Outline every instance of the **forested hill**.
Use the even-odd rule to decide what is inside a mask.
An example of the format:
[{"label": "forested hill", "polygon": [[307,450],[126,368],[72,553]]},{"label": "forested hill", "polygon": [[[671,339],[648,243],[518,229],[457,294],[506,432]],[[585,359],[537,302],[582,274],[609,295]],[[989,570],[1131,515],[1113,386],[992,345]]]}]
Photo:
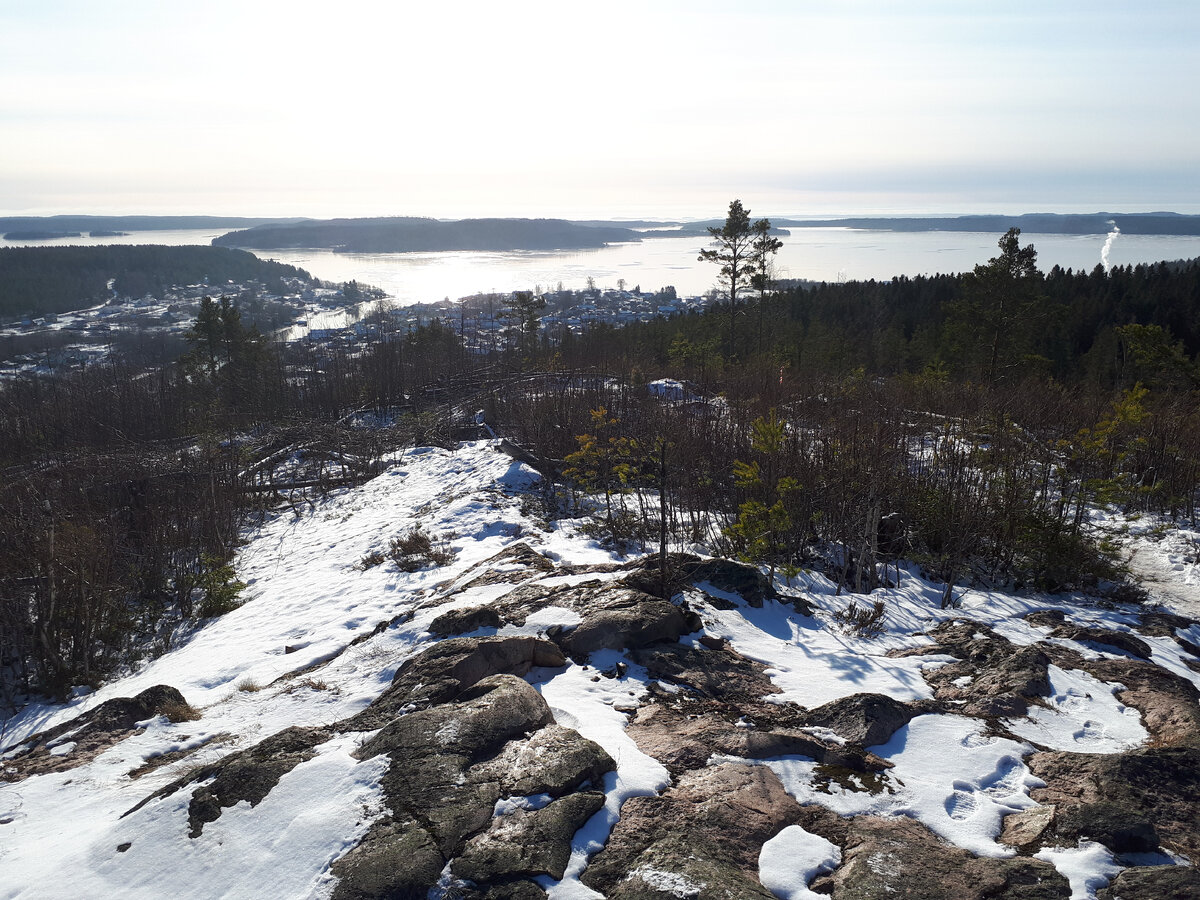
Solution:
[{"label": "forested hill", "polygon": [[61,312],[77,309],[111,297],[114,290],[118,295],[139,297],[147,293],[158,293],[171,285],[196,283],[259,280],[267,283],[285,276],[313,280],[303,269],[258,258],[243,250],[202,246],[108,245],[104,246],[18,247],[0,248],[0,318]]},{"label": "forested hill", "polygon": [[120,216],[60,215],[44,217],[0,217],[0,235],[15,232],[37,232],[54,235],[63,235],[93,232],[158,231],[167,230],[247,228],[266,223],[301,221],[295,218],[277,219],[255,217],[169,216],[132,215]]},{"label": "forested hill", "polygon": [[322,220],[260,226],[230,233],[214,239],[213,245],[256,249],[325,248],[349,252],[426,252],[460,250],[488,251],[584,249],[600,247],[610,243],[639,241],[641,237],[632,229],[616,226],[592,226],[556,219],[507,219],[493,218],[446,221],[415,217],[389,217]]}]

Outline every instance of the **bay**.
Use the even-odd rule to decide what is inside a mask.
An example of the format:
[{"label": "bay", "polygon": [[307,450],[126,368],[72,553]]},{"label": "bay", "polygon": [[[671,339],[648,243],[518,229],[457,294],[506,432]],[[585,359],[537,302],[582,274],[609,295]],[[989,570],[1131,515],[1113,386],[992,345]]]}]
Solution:
[{"label": "bay", "polygon": [[[715,266],[697,261],[706,240],[695,237],[666,237],[584,251],[533,252],[337,253],[327,250],[255,250],[258,256],[299,266],[320,279],[339,283],[353,280],[382,288],[398,306],[475,294],[558,288],[584,289],[590,276],[600,288],[638,287],[650,292],[671,284],[683,297],[704,294],[717,282]],[[776,259],[776,277],[825,281],[887,279],[897,275],[915,276],[967,271],[997,254],[998,234],[965,232],[894,232],[841,228],[793,228]],[[1023,233],[1021,243],[1034,243],[1043,272],[1055,265],[1089,272],[1100,263],[1105,235],[1063,235]],[[1200,236],[1118,235],[1110,246],[1109,263],[1123,265],[1200,257]],[[0,245],[207,244],[221,232],[206,230],[136,232],[119,237],[62,239],[53,241],[2,241]]]}]

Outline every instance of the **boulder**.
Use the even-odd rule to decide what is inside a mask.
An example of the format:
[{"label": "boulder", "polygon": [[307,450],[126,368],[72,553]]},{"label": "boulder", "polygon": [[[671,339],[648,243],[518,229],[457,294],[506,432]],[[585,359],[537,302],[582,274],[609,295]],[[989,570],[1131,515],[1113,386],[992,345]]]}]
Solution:
[{"label": "boulder", "polygon": [[615,769],[615,763],[600,745],[579,735],[577,731],[554,724],[549,724],[528,737],[508,742],[493,759],[478,765],[473,771],[473,777],[497,782],[505,796],[526,796],[547,793],[553,796],[561,796],[588,783],[599,787],[604,774]]},{"label": "boulder", "polygon": [[[333,867],[341,878],[335,898],[422,897],[436,884],[448,860],[486,891],[479,896],[520,898],[545,896],[527,877],[558,872],[569,857],[571,840],[578,827],[603,804],[603,794],[575,792],[584,784],[598,784],[615,765],[601,747],[554,723],[549,707],[536,689],[511,673],[484,677],[454,694],[454,699],[396,716],[358,749],[360,759],[387,753],[390,763],[381,785],[391,816],[372,826],[364,840]],[[547,793],[555,800],[536,814],[514,813],[497,821],[493,813],[501,797]],[[452,661],[462,658],[456,653],[444,658]]]},{"label": "boulder", "polygon": [[1002,832],[998,840],[1002,843],[1015,848],[1022,853],[1031,854],[1041,848],[1043,836],[1052,825],[1055,813],[1055,806],[1050,805],[1033,807],[1007,816],[1003,819]]},{"label": "boulder", "polygon": [[758,855],[764,842],[788,825],[796,824],[802,816],[801,807],[785,791],[777,776],[765,766],[722,764],[684,773],[675,785],[659,796],[628,799],[608,842],[583,873],[582,881],[609,898],[671,897],[663,887],[673,885],[682,892],[674,896],[714,897],[772,897],[757,880]]},{"label": "boulder", "polygon": [[405,661],[394,677],[391,686],[365,710],[338,726],[343,730],[371,730],[381,727],[403,709],[412,705],[423,707],[446,702],[483,679],[496,674],[524,675],[535,666],[555,667],[564,665],[565,659],[559,647],[548,641],[530,636],[519,635],[500,637],[456,638],[431,644],[421,653]]},{"label": "boulder", "polygon": [[[177,689],[167,685],[155,685],[130,698],[116,698],[104,702],[65,723],[34,735],[23,743],[23,748],[0,764],[0,783],[21,781],[33,775],[69,770],[95,759],[98,755],[126,738],[142,731],[137,724],[159,715],[173,716],[184,711],[192,718],[198,717]],[[61,752],[68,742],[73,745],[68,752]]]},{"label": "boulder", "polygon": [[810,711],[805,718],[807,725],[827,728],[847,741],[865,747],[885,744],[894,733],[915,717],[929,710],[919,705],[910,705],[881,694],[869,693],[859,693],[833,701]]}]

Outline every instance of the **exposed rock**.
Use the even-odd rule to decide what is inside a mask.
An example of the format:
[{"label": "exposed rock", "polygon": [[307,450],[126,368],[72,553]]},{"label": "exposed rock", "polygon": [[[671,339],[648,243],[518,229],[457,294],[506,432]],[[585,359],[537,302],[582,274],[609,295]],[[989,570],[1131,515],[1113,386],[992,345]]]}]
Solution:
[{"label": "exposed rock", "polygon": [[765,766],[723,764],[685,773],[675,786],[656,797],[641,797],[628,800],[605,848],[592,861],[581,877],[585,884],[613,899],[672,896],[663,886],[673,884],[684,892],[674,895],[701,898],[734,897],[773,897],[757,881],[758,855],[764,842],[802,817],[801,807],[787,794],[776,775]]},{"label": "exposed rock", "polygon": [[[537,886],[517,883],[528,875],[560,873],[566,864],[574,831],[603,804],[603,794],[571,792],[587,782],[598,783],[614,763],[601,747],[554,723],[549,707],[536,689],[512,674],[489,675],[458,692],[454,699],[395,717],[357,751],[361,759],[385,752],[391,760],[381,785],[392,817],[373,826],[364,841],[334,867],[341,879],[336,898],[421,897],[436,883],[446,863],[454,859],[466,878],[495,886],[484,896],[539,897]],[[542,793],[560,798],[535,815],[515,813],[496,823],[493,812],[500,797]],[[456,653],[445,657],[450,664],[462,657]],[[398,863],[412,853],[415,863]]]},{"label": "exposed rock", "polygon": [[340,878],[331,896],[336,900],[390,900],[394,898],[424,898],[432,885],[436,884],[446,862],[430,834],[414,820],[386,818],[373,824],[369,832],[357,846],[332,864],[331,872]]},{"label": "exposed rock", "polygon": [[143,763],[126,773],[132,779],[137,779],[164,766],[178,762],[213,744],[230,741],[234,736],[226,731],[206,737],[188,747],[177,750],[164,752],[146,758]]},{"label": "exposed rock", "polygon": [[[143,731],[136,724],[163,714],[171,715],[191,709],[178,690],[167,685],[155,685],[130,698],[115,698],[102,703],[66,723],[36,734],[24,742],[24,749],[0,765],[0,782],[17,782],[33,775],[69,770],[90,761],[125,738]],[[72,745],[67,753],[62,751],[68,744]]]},{"label": "exposed rock", "polygon": [[559,647],[549,641],[524,635],[518,636],[449,639],[432,644],[421,653],[409,659],[399,668],[390,687],[365,710],[339,726],[344,730],[370,730],[380,727],[407,705],[426,706],[447,701],[481,680],[495,674],[525,675],[534,666],[556,667],[564,665],[565,659]]},{"label": "exposed rock", "polygon": [[843,864],[831,875],[834,896],[840,900],[986,900],[1065,900],[1072,895],[1068,883],[1049,863],[1027,858],[994,859],[973,857],[969,852],[945,844],[920,823],[905,817],[882,819],[870,816],[861,816],[850,820],[843,852]]},{"label": "exposed rock", "polygon": [[1061,610],[1055,609],[1049,609],[1045,610],[1038,610],[1027,614],[1023,617],[1032,624],[1040,627],[1055,628],[1064,624],[1066,620],[1065,615]]},{"label": "exposed rock", "polygon": [[544,793],[560,796],[589,782],[598,786],[603,775],[616,767],[614,761],[598,744],[581,736],[576,731],[554,724],[549,724],[526,739],[509,741],[493,759],[477,766],[472,776],[482,780],[493,780],[499,784],[505,796],[526,796]]},{"label": "exposed rock", "polygon": [[999,841],[1022,852],[1031,853],[1041,847],[1042,837],[1053,822],[1055,811],[1054,805],[1033,807],[1007,816],[1003,819],[1003,826]]},{"label": "exposed rock", "polygon": [[544,900],[548,895],[540,886],[533,882],[525,880],[489,885],[483,890],[477,890],[469,888],[463,888],[461,893],[457,895],[462,900]]},{"label": "exposed rock", "polygon": [[471,839],[463,853],[452,865],[451,870],[454,875],[482,886],[523,877],[547,875],[557,880],[562,878],[570,858],[571,843],[577,830],[604,805],[604,795],[598,791],[572,794],[552,802],[540,810],[520,810],[495,818],[489,830]]},{"label": "exposed rock", "polygon": [[533,549],[527,542],[521,541],[507,547],[493,556],[474,565],[460,578],[456,592],[487,585],[505,583],[518,584],[531,578],[554,571],[555,567],[553,562]]},{"label": "exposed rock", "polygon": [[589,602],[579,602],[575,609],[584,617],[582,623],[557,635],[557,641],[568,655],[580,657],[602,649],[621,649],[642,647],[658,641],[675,640],[681,635],[696,630],[700,624],[698,618],[672,603],[632,589],[607,587],[594,595]]},{"label": "exposed rock", "polygon": [[232,753],[217,761],[197,768],[151,795],[123,815],[128,815],[152,800],[170,795],[192,783],[213,780],[194,791],[189,806],[190,837],[197,838],[202,834],[204,825],[219,818],[223,809],[233,806],[244,800],[255,806],[265,798],[285,774],[316,755],[315,747],[331,738],[331,730],[323,728],[292,727],[283,730],[244,750]]},{"label": "exposed rock", "polygon": [[1172,613],[1160,612],[1148,612],[1142,614],[1137,629],[1143,634],[1151,636],[1175,637],[1177,629],[1187,629],[1196,624],[1196,620]]},{"label": "exposed rock", "polygon": [[872,693],[859,693],[833,701],[810,711],[806,716],[807,724],[827,728],[846,740],[864,747],[879,745],[887,742],[895,732],[917,716],[928,710],[921,706],[907,704],[884,695]]},{"label": "exposed rock", "polygon": [[1030,701],[1048,695],[1050,691],[1047,667],[1051,659],[1037,646],[1018,647],[986,626],[969,620],[955,619],[941,624],[928,633],[935,641],[934,645],[903,652],[899,656],[946,654],[959,658],[960,662],[922,671],[926,681],[933,687],[938,700],[956,704],[956,711],[964,715],[988,719],[1025,715]]},{"label": "exposed rock", "polygon": [[675,774],[705,767],[714,753],[748,759],[762,759],[784,755],[805,756],[823,764],[861,773],[874,773],[888,768],[889,764],[859,747],[824,743],[811,735],[795,729],[761,729],[746,722],[736,723],[716,713],[687,713],[667,705],[659,703],[643,705],[627,728],[627,733],[642,751],[655,758]]},{"label": "exposed rock", "polygon": [[1116,853],[1155,850],[1160,846],[1193,859],[1200,858],[1200,750],[1193,748],[1157,748],[1110,755],[1067,753],[1034,753],[1026,761],[1031,773],[1045,781],[1047,786],[1030,791],[1036,801],[1056,807],[1052,825],[1043,840],[1070,846],[1080,837],[1089,837],[1106,845]]},{"label": "exposed rock", "polygon": [[440,637],[466,633],[486,627],[499,628],[503,622],[498,612],[492,606],[473,606],[449,611],[436,618],[429,626],[429,632]]},{"label": "exposed rock", "polygon": [[634,662],[645,667],[651,677],[671,684],[683,686],[703,696],[729,703],[756,703],[766,696],[780,692],[765,674],[765,666],[749,659],[726,647],[715,650],[700,650],[677,644],[634,651],[631,655]]},{"label": "exposed rock", "polygon": [[1141,659],[1149,659],[1152,651],[1146,642],[1129,633],[1108,629],[1065,624],[1057,627],[1051,632],[1051,637],[1073,640],[1103,650],[1124,652]]},{"label": "exposed rock", "polygon": [[1119,873],[1109,886],[1097,891],[1097,900],[1194,900],[1200,896],[1200,870],[1193,866],[1182,866],[1168,865],[1146,867],[1128,868]]},{"label": "exposed rock", "polygon": [[680,576],[698,587],[706,583],[723,592],[737,594],[751,607],[760,608],[766,599],[777,599],[779,595],[770,581],[758,567],[726,559],[698,560],[694,563],[680,562]]}]

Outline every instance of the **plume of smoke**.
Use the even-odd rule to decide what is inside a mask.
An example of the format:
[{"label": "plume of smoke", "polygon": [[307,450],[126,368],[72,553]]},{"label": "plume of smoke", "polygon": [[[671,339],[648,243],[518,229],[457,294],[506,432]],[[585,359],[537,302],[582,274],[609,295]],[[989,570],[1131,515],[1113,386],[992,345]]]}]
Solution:
[{"label": "plume of smoke", "polygon": [[1110,251],[1115,241],[1120,234],[1120,230],[1114,220],[1109,220],[1108,223],[1112,229],[1107,236],[1100,255],[1102,265],[1106,273],[1110,270],[1111,266],[1109,258]]}]

